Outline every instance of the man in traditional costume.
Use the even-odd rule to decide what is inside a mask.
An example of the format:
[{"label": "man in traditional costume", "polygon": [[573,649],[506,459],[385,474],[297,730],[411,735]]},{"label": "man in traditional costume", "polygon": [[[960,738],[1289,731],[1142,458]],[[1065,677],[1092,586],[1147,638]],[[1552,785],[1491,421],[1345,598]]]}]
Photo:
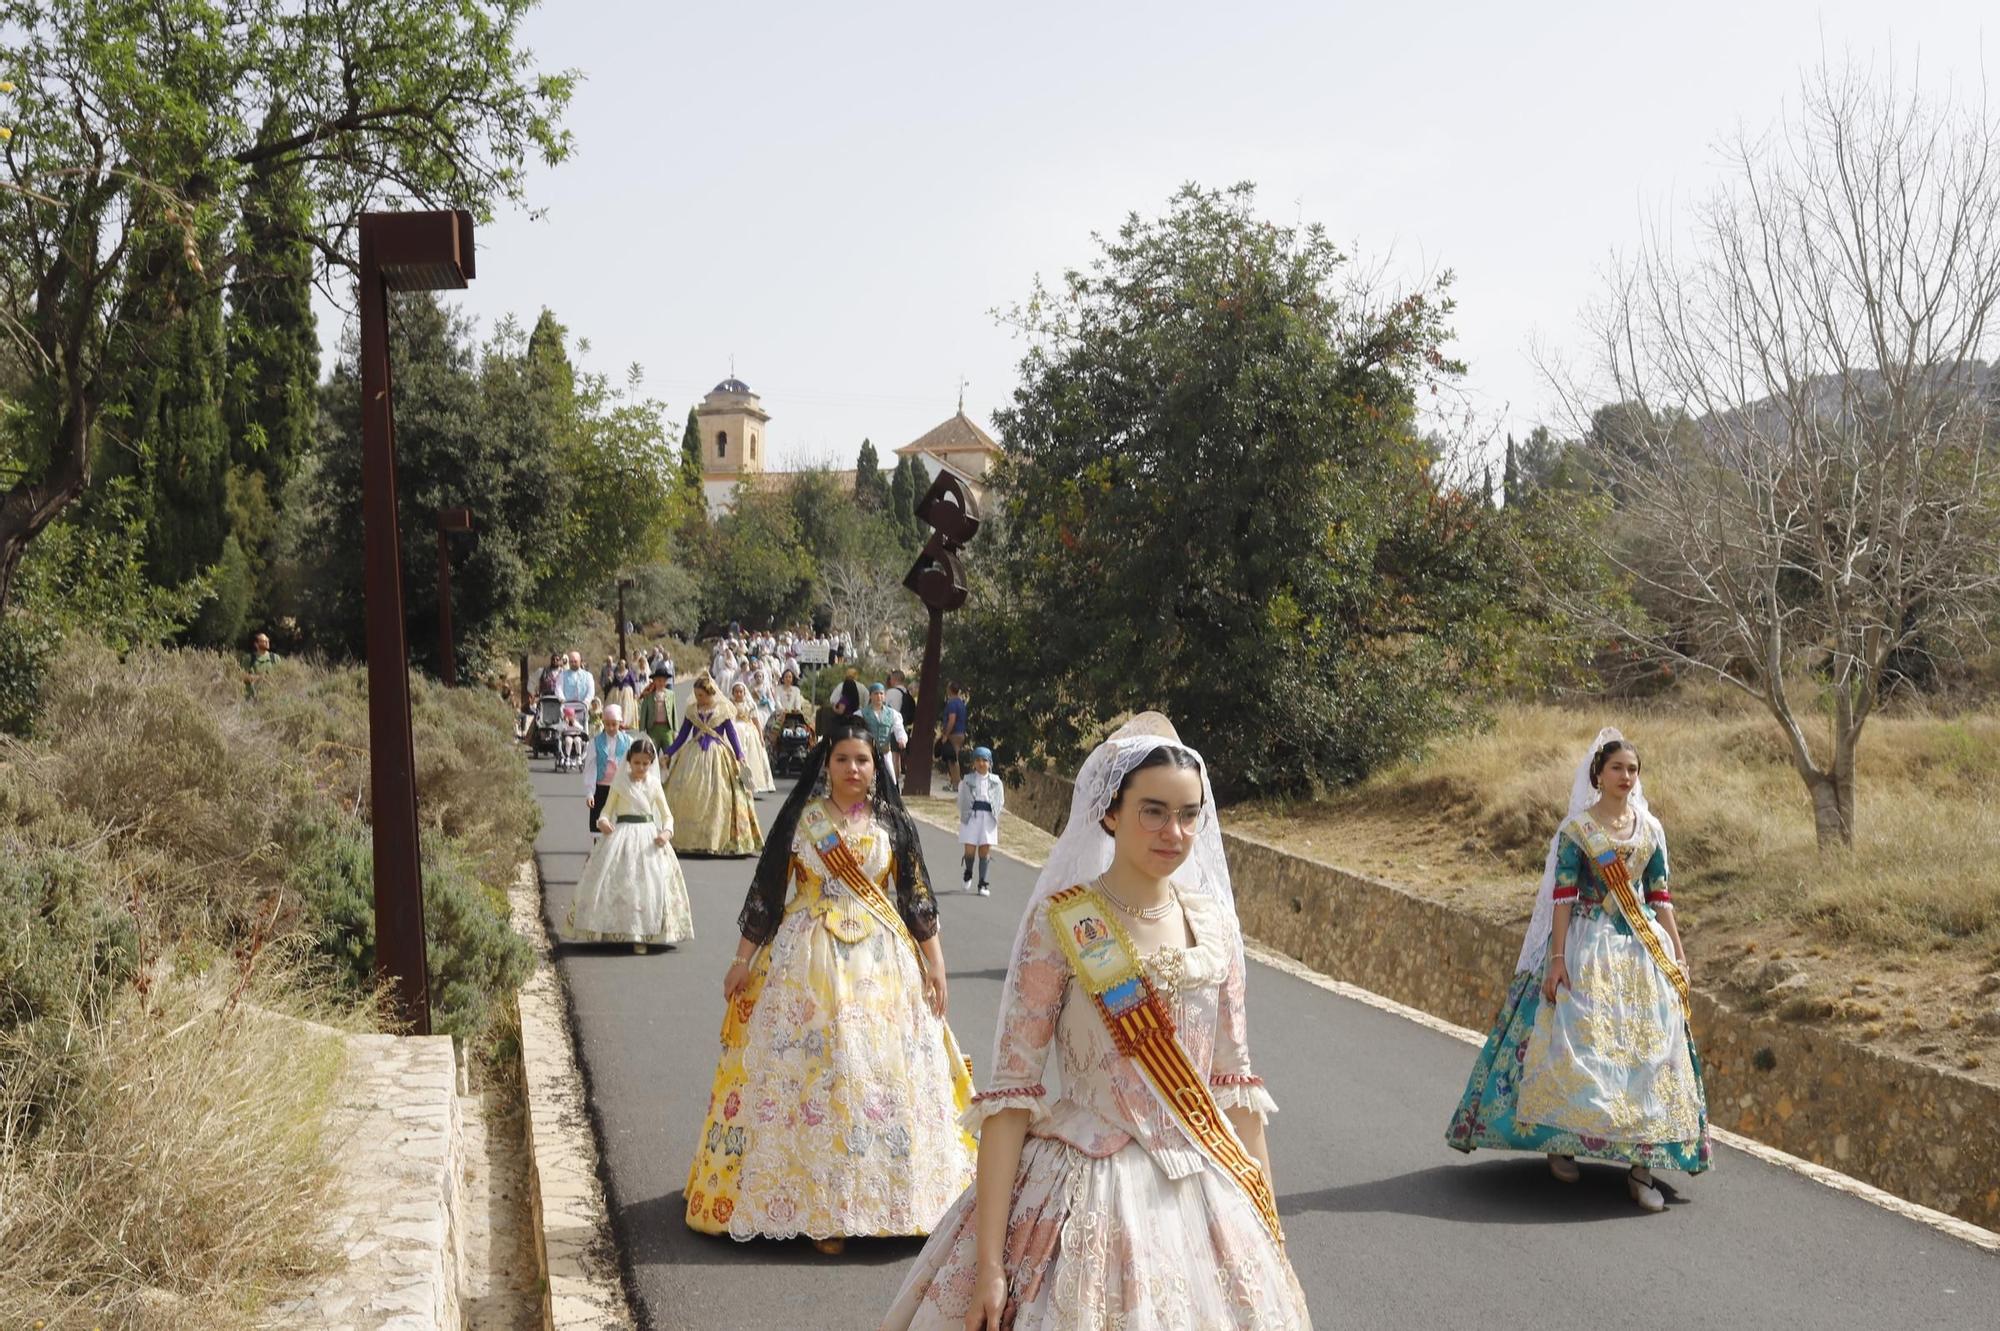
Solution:
[{"label": "man in traditional costume", "polygon": [[651,739],[663,754],[673,740],[679,725],[679,704],[674,688],[671,668],[664,659],[652,666],[645,692],[640,696],[634,721],[637,728]]}]

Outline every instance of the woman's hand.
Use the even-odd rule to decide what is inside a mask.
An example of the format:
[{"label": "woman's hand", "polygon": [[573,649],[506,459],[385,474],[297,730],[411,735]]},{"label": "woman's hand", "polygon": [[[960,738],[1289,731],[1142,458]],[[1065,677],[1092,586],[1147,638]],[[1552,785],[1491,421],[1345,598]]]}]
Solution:
[{"label": "woman's hand", "polygon": [[1558,989],[1563,986],[1572,986],[1568,975],[1564,958],[1560,954],[1550,957],[1545,973],[1542,989],[1544,1000],[1552,1003],[1556,1000]]},{"label": "woman's hand", "polygon": [[942,967],[925,966],[924,985],[926,1003],[934,1016],[944,1020],[948,1009],[948,994],[945,974]]},{"label": "woman's hand", "polygon": [[1007,1279],[1004,1270],[982,1268],[975,1280],[973,1292],[964,1323],[965,1331],[1001,1331],[1007,1296]]},{"label": "woman's hand", "polygon": [[602,833],[609,834],[613,829],[613,825],[608,818],[600,818],[597,823],[598,830]]},{"label": "woman's hand", "polygon": [[750,964],[740,958],[733,961],[725,975],[723,988],[725,1000],[732,1001],[747,987],[750,976]]},{"label": "woman's hand", "polygon": [[669,843],[669,837],[663,833],[655,836],[653,843],[657,849],[665,849]]}]

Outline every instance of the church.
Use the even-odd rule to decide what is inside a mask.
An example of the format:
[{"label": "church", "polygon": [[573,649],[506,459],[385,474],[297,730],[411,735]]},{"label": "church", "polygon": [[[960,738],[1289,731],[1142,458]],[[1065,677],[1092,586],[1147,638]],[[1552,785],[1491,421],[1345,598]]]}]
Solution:
[{"label": "church", "polygon": [[[745,382],[732,376],[717,384],[695,409],[703,459],[703,488],[711,518],[731,508],[740,486],[771,490],[785,487],[794,473],[768,470],[768,425],[772,416],[762,408],[761,399]],[[1004,454],[1002,448],[990,434],[964,414],[962,401],[956,414],[917,439],[895,450],[895,456],[914,458],[924,470],[927,484],[943,470],[957,474],[978,501],[986,499],[987,479]],[[830,473],[851,492],[856,473],[851,469]]]}]

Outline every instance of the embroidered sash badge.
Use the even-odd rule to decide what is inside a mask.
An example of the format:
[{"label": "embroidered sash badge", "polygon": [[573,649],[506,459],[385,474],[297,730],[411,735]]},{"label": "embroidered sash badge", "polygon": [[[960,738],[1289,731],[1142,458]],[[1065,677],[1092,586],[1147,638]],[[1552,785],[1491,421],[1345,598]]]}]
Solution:
[{"label": "embroidered sash badge", "polygon": [[1588,814],[1578,815],[1575,825],[1583,852],[1590,857],[1627,924],[1675,989],[1685,1013],[1691,1015],[1689,982],[1685,970],[1674,960],[1646,915],[1626,862],[1606,831]]}]

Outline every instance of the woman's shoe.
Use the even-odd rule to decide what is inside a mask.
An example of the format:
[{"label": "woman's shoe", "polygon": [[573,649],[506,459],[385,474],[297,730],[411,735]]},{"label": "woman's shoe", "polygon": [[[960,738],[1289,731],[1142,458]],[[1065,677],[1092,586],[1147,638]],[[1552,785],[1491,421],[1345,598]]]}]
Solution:
[{"label": "woman's shoe", "polygon": [[844,1252],[845,1244],[845,1239],[840,1237],[813,1240],[814,1246],[819,1252],[831,1256],[838,1256]]},{"label": "woman's shoe", "polygon": [[1580,1170],[1573,1157],[1551,1153],[1547,1158],[1551,1174],[1559,1181],[1566,1183],[1576,1183],[1580,1177]]},{"label": "woman's shoe", "polygon": [[632,946],[635,954],[642,955],[646,955],[648,951],[648,945],[643,942],[635,942]]},{"label": "woman's shoe", "polygon": [[1656,1213],[1664,1211],[1665,1207],[1664,1197],[1648,1172],[1642,1182],[1641,1176],[1642,1171],[1635,1167],[1628,1175],[1628,1190],[1632,1199],[1646,1211]]}]

